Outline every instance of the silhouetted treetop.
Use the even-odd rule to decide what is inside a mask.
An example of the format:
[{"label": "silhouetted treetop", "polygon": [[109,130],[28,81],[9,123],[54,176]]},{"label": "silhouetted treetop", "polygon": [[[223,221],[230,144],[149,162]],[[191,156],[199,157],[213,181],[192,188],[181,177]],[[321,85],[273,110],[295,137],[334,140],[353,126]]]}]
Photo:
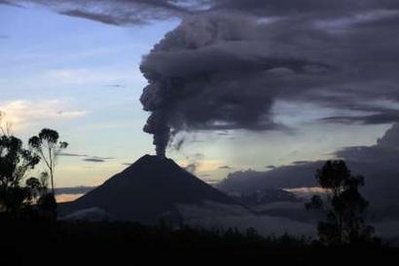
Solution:
[{"label": "silhouetted treetop", "polygon": [[34,152],[42,159],[46,166],[51,182],[51,190],[54,195],[54,174],[56,163],[57,158],[61,150],[65,149],[69,146],[67,142],[59,141],[59,135],[57,131],[50,129],[46,128],[41,130],[37,136],[34,136],[29,139],[29,145]]},{"label": "silhouetted treetop", "polygon": [[353,176],[343,160],[327,161],[322,168],[316,171],[316,179],[321,187],[325,189],[326,195],[324,200],[319,196],[313,196],[310,202],[305,205],[307,209],[317,209],[326,211],[326,221],[323,221],[318,224],[318,232],[320,240],[324,243],[330,245],[338,245],[347,244],[360,241],[370,241],[373,231],[373,227],[366,225],[363,217],[364,213],[368,206],[368,203],[359,192],[358,188],[364,185],[364,178],[361,176]]},{"label": "silhouetted treetop", "polygon": [[28,199],[30,194],[29,188],[25,188],[20,186],[21,181],[24,177],[28,170],[32,169],[40,162],[40,158],[29,150],[23,148],[23,144],[21,140],[13,136],[3,135],[0,138],[0,211],[3,210],[6,212],[15,212],[21,208],[26,199]]}]

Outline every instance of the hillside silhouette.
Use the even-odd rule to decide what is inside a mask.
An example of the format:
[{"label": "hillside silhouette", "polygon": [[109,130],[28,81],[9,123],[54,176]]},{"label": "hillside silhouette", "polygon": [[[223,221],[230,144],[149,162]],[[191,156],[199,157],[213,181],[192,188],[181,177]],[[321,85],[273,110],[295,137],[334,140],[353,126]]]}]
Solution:
[{"label": "hillside silhouette", "polygon": [[139,159],[133,164],[120,173],[110,178],[102,185],[73,202],[64,204],[60,206],[60,215],[63,216],[87,209],[97,208],[105,212],[116,220],[123,221],[136,221],[148,224],[158,223],[161,219],[170,220],[178,222],[180,216],[175,204],[200,205],[206,201],[210,201],[225,204],[237,204],[234,200],[194,176],[176,164],[173,160],[158,156],[145,155]]}]

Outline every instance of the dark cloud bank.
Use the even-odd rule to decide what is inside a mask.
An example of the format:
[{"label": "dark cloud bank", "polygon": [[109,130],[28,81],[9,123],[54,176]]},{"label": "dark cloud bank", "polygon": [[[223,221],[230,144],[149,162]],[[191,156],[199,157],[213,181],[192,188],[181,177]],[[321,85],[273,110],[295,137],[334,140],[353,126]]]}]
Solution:
[{"label": "dark cloud bank", "polygon": [[286,0],[206,0],[189,1],[119,0],[113,1],[95,0],[76,1],[35,0],[25,1],[3,1],[22,5],[27,2],[46,6],[68,16],[75,16],[114,25],[136,25],[171,18],[182,18],[181,24],[162,39],[143,60],[141,69],[149,84],[144,90],[141,99],[144,109],[151,114],[143,130],[153,135],[158,154],[163,155],[171,137],[180,131],[201,130],[285,130],[286,126],[275,122],[273,108],[277,101],[309,102],[338,111],[322,118],[319,123],[372,124],[391,123],[399,121],[398,89],[399,39],[399,0],[339,0],[335,1],[319,0],[290,1]]},{"label": "dark cloud bank", "polygon": [[[365,176],[365,186],[362,191],[370,202],[373,218],[378,219],[399,219],[399,165],[397,161],[399,157],[399,124],[395,124],[392,128],[388,130],[382,138],[378,139],[376,145],[368,146],[348,147],[336,152],[335,157],[346,161],[353,174],[360,174]],[[300,162],[285,166],[275,168],[269,171],[263,172],[254,171],[250,170],[231,173],[225,180],[217,186],[224,191],[252,192],[263,189],[300,188],[317,186],[315,178],[315,171],[323,165],[325,161],[314,161],[312,162]]]}]

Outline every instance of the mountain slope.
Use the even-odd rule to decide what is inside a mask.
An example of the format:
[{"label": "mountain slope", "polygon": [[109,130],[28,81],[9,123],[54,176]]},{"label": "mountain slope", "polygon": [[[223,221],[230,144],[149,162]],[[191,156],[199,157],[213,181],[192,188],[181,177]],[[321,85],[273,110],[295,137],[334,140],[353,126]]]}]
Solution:
[{"label": "mountain slope", "polygon": [[148,223],[155,223],[167,213],[177,213],[176,204],[200,205],[206,201],[211,201],[226,204],[236,204],[233,200],[226,195],[200,180],[177,165],[173,160],[156,156],[145,155],[125,170],[109,179],[102,185],[73,202],[64,205],[60,207],[60,215],[66,215],[84,209],[96,207],[100,208],[110,214],[118,220],[130,220]]}]

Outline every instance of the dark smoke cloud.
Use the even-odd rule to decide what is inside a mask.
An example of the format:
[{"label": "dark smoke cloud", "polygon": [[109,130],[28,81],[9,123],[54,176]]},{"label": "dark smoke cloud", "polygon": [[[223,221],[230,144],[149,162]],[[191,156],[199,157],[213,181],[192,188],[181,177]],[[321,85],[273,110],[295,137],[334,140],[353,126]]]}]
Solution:
[{"label": "dark smoke cloud", "polygon": [[350,13],[354,11],[361,11],[377,9],[394,9],[399,7],[398,1],[392,0],[364,0],[360,1],[354,0],[336,0],[332,1],[328,0],[299,0],[295,1],[289,0],[244,0],[246,1],[238,0],[211,0],[212,5],[211,10],[227,10],[244,12],[259,15],[279,16],[309,14],[320,16],[331,13],[332,14],[341,13]]},{"label": "dark smoke cloud", "polygon": [[[169,136],[167,132],[171,129],[175,132],[181,130],[212,130],[235,129],[258,130],[285,129],[284,125],[275,122],[272,108],[275,102],[281,100],[309,102],[336,110],[337,115],[331,115],[320,120],[327,123],[345,123],[380,124],[398,121],[399,91],[397,87],[398,78],[396,70],[399,65],[399,39],[395,33],[399,28],[399,12],[397,3],[390,1],[366,1],[362,4],[348,1],[328,2],[303,1],[304,6],[290,4],[294,13],[287,11],[283,16],[279,14],[287,8],[288,1],[219,1],[218,8],[223,11],[186,18],[179,27],[165,36],[144,59],[141,69],[149,84],[144,90],[141,100],[145,110],[152,113],[145,130],[154,135],[155,142],[163,144],[157,148],[163,155]],[[261,20],[252,13],[256,9],[271,12],[270,15],[279,17]],[[241,12],[226,12],[227,8],[241,10]],[[340,115],[343,109],[348,115]],[[380,103],[391,99],[391,103]],[[261,4],[267,2],[268,8]]]},{"label": "dark smoke cloud", "polygon": [[182,18],[182,24],[164,37],[144,59],[141,68],[149,84],[144,90],[141,100],[145,110],[151,113],[144,130],[153,135],[158,154],[164,155],[171,136],[183,130],[233,130],[238,129],[255,130],[287,129],[275,120],[273,106],[277,101],[311,102],[317,106],[330,108],[336,111],[320,120],[326,123],[346,123],[375,124],[398,122],[399,102],[398,78],[399,58],[399,0],[297,0],[211,0],[183,1],[127,0],[105,1],[86,0],[77,2],[70,0],[35,0],[25,1],[9,0],[0,2],[17,4],[34,3],[50,7],[58,12],[115,25],[141,24],[161,19]]},{"label": "dark smoke cloud", "polygon": [[[331,67],[316,58],[307,59],[300,55],[289,52],[285,53],[270,49],[264,41],[260,39],[264,29],[252,20],[244,17],[218,14],[185,19],[179,27],[166,35],[164,39],[154,47],[150,54],[144,58],[141,69],[150,84],[144,89],[141,100],[145,110],[152,112],[143,130],[153,135],[158,154],[163,156],[169,140],[171,128],[175,132],[186,129],[191,130],[218,130],[235,129],[264,130],[280,128],[282,126],[273,121],[270,111],[276,95],[290,94],[291,88],[283,89],[280,85],[305,82],[308,87],[312,87],[322,80],[323,72],[331,72]],[[307,79],[314,75],[318,74],[315,80]]]}]

